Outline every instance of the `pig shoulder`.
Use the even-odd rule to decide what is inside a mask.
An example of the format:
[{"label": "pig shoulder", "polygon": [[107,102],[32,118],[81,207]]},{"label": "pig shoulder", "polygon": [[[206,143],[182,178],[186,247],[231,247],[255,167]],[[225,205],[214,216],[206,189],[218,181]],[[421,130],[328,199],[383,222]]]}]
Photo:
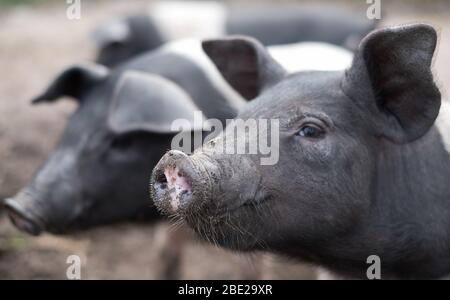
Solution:
[{"label": "pig shoulder", "polygon": [[[176,55],[190,61],[194,68],[200,69],[204,75],[208,78],[211,85],[224,96],[227,100],[231,102],[232,106],[238,108],[242,105],[242,98],[226,81],[209,58],[208,58],[203,50],[199,39],[185,39],[170,43],[162,47],[161,51],[168,54]],[[213,99],[209,100],[213,102]]]},{"label": "pig shoulder", "polygon": [[213,64],[206,56],[201,47],[200,41],[195,39],[186,39],[168,43],[161,47],[153,51],[147,53],[121,66],[121,68],[116,72],[121,73],[130,70],[134,70],[149,73],[157,74],[172,81],[185,90],[204,114],[209,118],[214,118],[222,120],[234,118],[238,111],[246,101],[223,79],[223,78]]}]

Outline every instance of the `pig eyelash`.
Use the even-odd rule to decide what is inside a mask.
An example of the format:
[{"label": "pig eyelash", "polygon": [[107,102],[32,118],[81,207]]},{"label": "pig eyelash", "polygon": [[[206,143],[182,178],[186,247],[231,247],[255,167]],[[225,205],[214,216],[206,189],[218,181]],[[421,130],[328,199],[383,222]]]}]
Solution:
[{"label": "pig eyelash", "polygon": [[330,129],[333,127],[333,123],[331,121],[327,116],[323,115],[307,113],[303,113],[303,114],[297,117],[289,118],[281,125],[281,127],[287,130],[291,130],[292,128],[296,128],[293,130],[297,131],[299,130],[308,123],[315,125],[315,126],[321,128],[325,133],[326,129]]}]

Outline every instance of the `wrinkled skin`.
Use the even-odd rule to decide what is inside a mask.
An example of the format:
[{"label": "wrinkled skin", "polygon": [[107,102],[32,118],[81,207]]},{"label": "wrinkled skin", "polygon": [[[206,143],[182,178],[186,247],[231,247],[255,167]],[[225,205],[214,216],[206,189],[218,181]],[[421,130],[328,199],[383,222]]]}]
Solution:
[{"label": "wrinkled skin", "polygon": [[[450,157],[443,144],[440,133],[434,123],[439,112],[441,96],[434,82],[430,67],[436,44],[436,32],[431,26],[419,24],[376,31],[365,38],[361,44],[351,67],[344,72],[305,72],[286,75],[256,41],[237,39],[214,40],[204,43],[204,48],[227,79],[240,75],[240,64],[227,63],[221,56],[237,62],[244,56],[247,62],[245,73],[254,80],[244,88],[259,95],[238,115],[237,119],[278,119],[280,123],[279,161],[273,166],[260,165],[260,155],[240,154],[221,154],[220,144],[236,138],[226,131],[190,156],[176,151],[168,152],[154,169],[152,190],[155,203],[161,211],[182,218],[204,238],[225,247],[241,251],[266,250],[283,254],[322,266],[344,277],[365,278],[368,265],[365,260],[372,254],[381,257],[382,278],[437,278],[450,274],[450,234],[450,190],[446,181],[450,172]],[[170,186],[178,189],[168,189],[167,171],[175,168],[180,179],[171,181]],[[250,135],[248,143],[256,143],[256,137]],[[175,199],[182,205],[173,206]]]},{"label": "wrinkled skin", "polygon": [[142,57],[113,71],[98,65],[77,65],[70,67],[57,76],[44,93],[34,99],[34,103],[53,102],[64,96],[74,98],[80,106],[71,117],[57,146],[29,184],[16,196],[4,202],[13,223],[21,230],[34,235],[47,231],[53,233],[63,233],[126,220],[155,220],[161,217],[148,199],[151,170],[170,145],[175,132],[169,127],[174,119],[192,120],[193,112],[199,110],[207,113],[209,117],[221,120],[235,116],[238,104],[244,99],[239,98],[233,103],[215,87],[207,76],[196,65],[182,57],[161,50]]}]

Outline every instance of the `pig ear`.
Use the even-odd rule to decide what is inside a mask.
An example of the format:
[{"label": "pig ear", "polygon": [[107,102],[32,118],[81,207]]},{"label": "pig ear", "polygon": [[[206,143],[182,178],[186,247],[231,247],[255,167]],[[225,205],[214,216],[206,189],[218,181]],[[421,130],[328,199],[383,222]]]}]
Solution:
[{"label": "pig ear", "polygon": [[204,50],[230,85],[244,97],[249,100],[256,97],[266,88],[278,82],[285,76],[286,72],[270,55],[262,44],[255,39],[244,37],[231,37],[229,38],[203,41],[202,46]]},{"label": "pig ear", "polygon": [[68,96],[79,100],[84,92],[88,91],[91,87],[105,79],[109,74],[109,70],[103,66],[92,64],[85,64],[83,65],[78,65],[72,66],[63,71],[57,76],[44,93],[36,97],[32,101],[33,104],[44,102],[49,102],[54,101],[61,97]]},{"label": "pig ear", "polygon": [[415,24],[376,31],[365,38],[362,42],[351,67],[347,72],[342,86],[347,93],[355,95],[355,99],[370,99],[370,106],[377,117],[374,125],[378,128],[379,134],[397,143],[403,143],[413,141],[426,133],[433,124],[439,112],[441,99],[440,93],[434,82],[431,68],[433,56],[437,41],[437,35],[433,27],[422,24]]},{"label": "pig ear", "polygon": [[[108,123],[113,132],[119,134],[136,131],[143,131],[157,133],[173,133],[179,131],[178,128],[171,129],[174,120],[181,119],[189,124],[191,130],[202,130],[202,123],[205,119],[188,94],[180,87],[171,81],[162,77],[157,75],[144,73],[133,71],[128,71],[122,75],[114,92],[109,114],[108,119]],[[194,119],[197,112],[198,118]]]}]

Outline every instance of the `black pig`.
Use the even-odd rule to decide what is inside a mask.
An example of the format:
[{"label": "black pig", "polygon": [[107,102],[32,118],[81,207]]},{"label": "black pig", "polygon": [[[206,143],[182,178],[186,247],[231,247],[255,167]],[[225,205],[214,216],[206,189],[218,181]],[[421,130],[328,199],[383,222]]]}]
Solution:
[{"label": "black pig", "polygon": [[[162,155],[170,148],[175,132],[170,129],[174,119],[186,119],[191,123],[195,109],[201,111],[205,117],[216,119],[223,122],[236,116],[238,109],[246,102],[224,79],[203,51],[199,40],[190,39],[173,42],[134,60],[112,71],[99,65],[79,65],[71,67],[60,74],[44,93],[35,99],[34,103],[51,102],[65,96],[75,98],[80,106],[71,118],[59,144],[28,186],[14,198],[4,201],[11,219],[18,228],[32,234],[38,234],[44,230],[54,233],[64,233],[72,230],[139,218],[147,220],[156,219],[159,215],[148,200],[148,182],[152,169]],[[319,49],[317,45],[292,45],[271,50],[279,60],[288,63],[294,52],[311,57],[310,52],[315,52]],[[342,60],[339,65],[346,66],[349,55],[333,48],[326,47],[319,50],[336,61]],[[303,68],[297,63],[294,68]]]},{"label": "black pig", "polygon": [[38,234],[43,230],[56,233],[141,217],[149,221],[159,215],[148,200],[148,182],[152,169],[163,153],[168,150],[175,132],[171,130],[172,121],[179,118],[192,120],[194,111],[202,111],[206,117],[222,120],[234,117],[245,100],[228,85],[202,50],[200,42],[192,40],[179,43],[157,50],[134,60],[113,71],[99,65],[89,64],[72,66],[61,73],[43,94],[34,99],[33,103],[52,102],[66,96],[74,98],[79,104],[77,111],[72,115],[58,145],[54,150],[28,186],[15,197],[4,202],[13,223],[20,229],[32,234]]},{"label": "black pig", "polygon": [[[279,161],[273,165],[261,165],[261,155],[241,154],[224,154],[222,147],[237,137],[226,131],[190,156],[178,151],[172,151],[165,155],[154,169],[152,189],[155,203],[161,210],[184,218],[191,227],[204,237],[228,248],[246,251],[261,249],[280,253],[322,266],[344,277],[366,278],[368,256],[379,255],[383,278],[438,278],[450,274],[450,186],[447,181],[450,176],[450,129],[445,125],[449,118],[448,109],[441,108],[441,94],[434,81],[431,69],[437,38],[435,30],[429,25],[416,24],[378,30],[368,35],[359,46],[351,67],[344,71],[286,73],[255,40],[247,39],[224,39],[204,42],[203,47],[223,74],[236,89],[242,89],[256,97],[237,117],[243,120],[275,119],[279,121]],[[249,134],[247,144],[256,143],[257,136]],[[247,80],[245,85],[237,79],[245,73]]]}]

